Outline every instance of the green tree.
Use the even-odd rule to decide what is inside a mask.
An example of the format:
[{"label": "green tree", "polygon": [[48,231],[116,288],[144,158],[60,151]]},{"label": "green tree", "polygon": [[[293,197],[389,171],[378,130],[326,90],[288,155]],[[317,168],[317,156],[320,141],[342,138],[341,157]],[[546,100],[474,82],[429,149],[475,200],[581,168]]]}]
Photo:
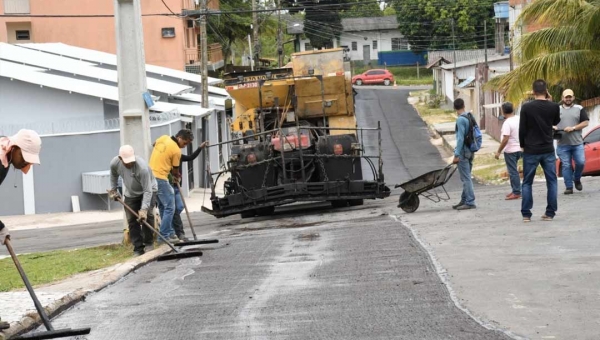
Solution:
[{"label": "green tree", "polygon": [[349,4],[360,2],[359,4],[351,5],[349,8],[342,11],[340,13],[341,18],[346,18],[369,17],[378,17],[383,16],[383,12],[379,6],[379,3],[374,2],[364,3],[364,0],[354,0],[349,2]]},{"label": "green tree", "polygon": [[452,30],[452,22],[454,22],[457,49],[484,48],[484,22],[487,21],[488,28],[488,46],[494,46],[493,35],[494,13],[493,4],[496,0],[455,0],[451,1],[429,0],[394,0],[392,5],[396,12],[398,19],[400,32],[407,38],[412,50],[419,51],[437,49],[453,49]]},{"label": "green tree", "polygon": [[387,5],[386,6],[383,11],[383,15],[386,16],[393,16],[397,15],[396,11],[395,11],[394,7]]},{"label": "green tree", "polygon": [[333,40],[338,38],[342,30],[340,12],[340,10],[348,6],[344,6],[346,0],[322,0],[317,3],[312,0],[284,0],[281,5],[293,15],[304,10],[304,30],[305,36],[309,39],[312,46],[316,48],[331,47]]},{"label": "green tree", "polygon": [[523,35],[516,47],[515,58],[520,64],[518,68],[500,77],[495,78],[490,82],[490,86],[503,92],[508,100],[519,102],[524,98],[525,93],[531,90],[531,85],[535,79],[544,79],[550,84],[554,86],[554,98],[565,88],[573,88],[578,98],[590,98],[600,95],[600,60],[600,0],[583,1],[579,0],[537,0],[525,8],[518,20],[517,25],[540,25],[545,28]]},{"label": "green tree", "polygon": [[226,14],[214,15],[210,15],[208,19],[208,39],[210,43],[221,43],[225,62],[229,61],[235,43],[239,43],[243,44],[248,34],[251,34],[252,15],[250,12],[244,13],[232,13],[238,11],[251,10],[251,2],[243,0],[230,0],[220,3],[220,10]]}]

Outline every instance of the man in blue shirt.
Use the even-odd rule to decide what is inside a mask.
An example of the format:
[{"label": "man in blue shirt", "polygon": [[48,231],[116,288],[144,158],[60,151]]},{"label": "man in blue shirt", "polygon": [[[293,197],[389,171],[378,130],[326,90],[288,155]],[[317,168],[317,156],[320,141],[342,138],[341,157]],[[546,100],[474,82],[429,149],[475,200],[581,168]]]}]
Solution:
[{"label": "man in blue shirt", "polygon": [[474,153],[470,151],[469,147],[465,142],[465,138],[469,132],[470,122],[468,114],[465,110],[464,100],[459,98],[454,101],[454,108],[458,115],[455,128],[456,136],[456,147],[454,151],[454,157],[453,164],[457,164],[461,180],[463,184],[463,189],[460,202],[452,207],[453,209],[460,210],[476,209],[475,201],[475,197],[471,175],[473,163]]}]

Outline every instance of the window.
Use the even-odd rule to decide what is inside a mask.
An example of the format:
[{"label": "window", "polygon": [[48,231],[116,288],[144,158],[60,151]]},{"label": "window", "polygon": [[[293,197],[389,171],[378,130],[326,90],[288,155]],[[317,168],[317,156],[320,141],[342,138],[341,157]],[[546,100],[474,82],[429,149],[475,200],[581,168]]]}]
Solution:
[{"label": "window", "polygon": [[600,129],[597,129],[592,132],[584,139],[584,143],[593,143],[600,142]]},{"label": "window", "polygon": [[28,30],[16,30],[16,40],[30,40],[30,31]]},{"label": "window", "polygon": [[377,50],[378,48],[378,42],[376,41],[372,41],[373,50]]},{"label": "window", "polygon": [[167,28],[162,28],[162,37],[165,38],[174,38],[175,36],[175,28],[173,27],[165,27]]},{"label": "window", "polygon": [[352,51],[357,51],[357,42],[352,42]]},{"label": "window", "polygon": [[310,43],[305,43],[305,51],[312,51],[313,49],[313,48]]},{"label": "window", "polygon": [[194,21],[192,20],[187,20],[187,28],[194,28]]},{"label": "window", "polygon": [[392,50],[408,50],[408,42],[406,38],[392,38]]}]

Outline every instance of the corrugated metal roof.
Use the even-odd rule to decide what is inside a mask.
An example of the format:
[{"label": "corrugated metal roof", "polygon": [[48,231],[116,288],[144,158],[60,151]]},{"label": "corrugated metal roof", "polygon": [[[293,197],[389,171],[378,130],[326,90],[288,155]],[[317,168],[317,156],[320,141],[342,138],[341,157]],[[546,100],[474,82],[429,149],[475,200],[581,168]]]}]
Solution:
[{"label": "corrugated metal roof", "polygon": [[[0,59],[20,63],[36,66],[67,73],[117,83],[118,75],[117,71],[108,69],[98,68],[95,64],[47,53],[0,42]],[[193,90],[192,87],[171,82],[151,78],[147,78],[148,89],[171,95],[178,94]]]},{"label": "corrugated metal roof", "polygon": [[[196,103],[201,103],[202,101],[202,96],[199,94],[189,93],[185,93],[187,94],[183,94],[174,96],[174,98],[180,99]],[[209,96],[209,103],[211,103],[218,106],[224,107],[226,98],[221,97]]]},{"label": "corrugated metal roof", "polygon": [[182,115],[191,116],[200,116],[200,117],[208,115],[214,112],[214,108],[203,108],[198,105],[189,105],[177,104],[165,102],[155,102],[155,105],[150,108],[151,111],[160,112],[177,112]]},{"label": "corrugated metal roof", "polygon": [[470,76],[462,82],[457,85],[458,88],[464,88],[471,85],[474,82],[475,78],[474,76]]},{"label": "corrugated metal roof", "polygon": [[348,32],[355,32],[377,30],[393,30],[398,29],[398,24],[396,16],[385,16],[381,17],[372,17],[350,18],[343,18],[341,22],[342,23],[343,31]]},{"label": "corrugated metal roof", "polygon": [[82,80],[46,73],[40,68],[22,65],[7,61],[0,60],[0,76],[42,86],[91,96],[103,99],[109,99],[118,101],[118,88],[114,86]]},{"label": "corrugated metal roof", "polygon": [[[115,54],[108,53],[59,43],[30,43],[26,44],[18,44],[21,46],[36,50],[38,50],[92,62],[116,66],[117,62],[117,58]],[[146,64],[146,72],[167,76],[174,78],[186,80],[197,83],[201,83],[201,76],[196,74],[158,66]],[[209,77],[208,81],[209,85],[213,85],[221,83],[222,79],[213,78]]]},{"label": "corrugated metal roof", "polygon": [[[456,67],[454,63],[443,65],[441,67],[442,69],[449,70],[456,68],[471,66],[484,63],[484,59],[480,58],[475,58],[477,59],[468,60],[456,63]],[[492,56],[488,58],[488,64],[491,62],[499,61],[503,60],[507,60],[511,57],[508,55],[504,55],[506,56]]]}]

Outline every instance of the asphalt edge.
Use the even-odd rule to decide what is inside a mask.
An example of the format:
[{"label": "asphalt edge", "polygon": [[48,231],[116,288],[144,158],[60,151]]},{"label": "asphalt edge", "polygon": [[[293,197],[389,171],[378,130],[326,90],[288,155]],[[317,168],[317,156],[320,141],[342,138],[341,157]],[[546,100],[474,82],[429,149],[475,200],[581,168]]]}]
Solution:
[{"label": "asphalt edge", "polygon": [[434,254],[434,250],[423,241],[415,229],[408,222],[401,220],[397,215],[389,214],[390,218],[394,221],[407,228],[422,249],[426,252],[431,263],[434,267],[437,275],[447,289],[451,299],[456,307],[470,317],[470,318],[483,327],[489,330],[502,333],[511,338],[517,340],[529,340],[529,338],[518,335],[504,328],[495,325],[475,315],[466,307],[461,304],[455,291],[452,287],[447,270],[442,265]]},{"label": "asphalt edge", "polygon": [[[155,260],[160,256],[172,250],[168,246],[164,245],[151,251],[144,255],[129,260],[119,264],[114,265],[116,272],[106,277],[100,282],[90,289],[81,288],[68,294],[44,307],[46,312],[51,319],[80,302],[84,301],[88,295],[98,292],[117,282],[132,272]],[[25,316],[19,321],[11,323],[10,328],[0,333],[0,340],[7,340],[14,336],[21,335],[34,329],[42,325],[41,319],[37,312],[31,312]],[[70,280],[68,278],[62,281]]]}]

